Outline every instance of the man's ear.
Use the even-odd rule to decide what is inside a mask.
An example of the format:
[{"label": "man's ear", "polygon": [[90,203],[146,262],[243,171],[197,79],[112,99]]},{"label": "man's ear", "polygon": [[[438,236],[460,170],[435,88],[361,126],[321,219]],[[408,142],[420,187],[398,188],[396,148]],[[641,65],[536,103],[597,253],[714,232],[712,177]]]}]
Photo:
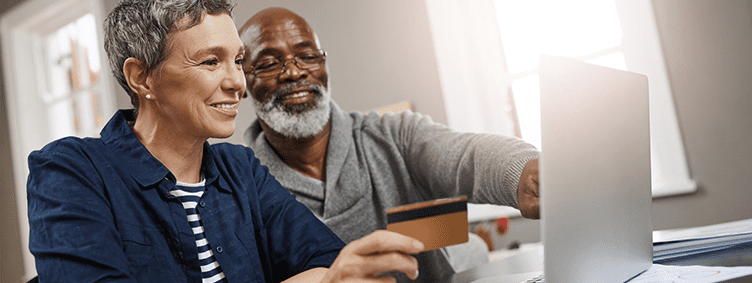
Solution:
[{"label": "man's ear", "polygon": [[148,73],[146,67],[143,62],[135,58],[131,57],[126,59],[123,66],[123,72],[126,80],[131,90],[135,93],[140,97],[150,93],[150,89],[147,83]]}]

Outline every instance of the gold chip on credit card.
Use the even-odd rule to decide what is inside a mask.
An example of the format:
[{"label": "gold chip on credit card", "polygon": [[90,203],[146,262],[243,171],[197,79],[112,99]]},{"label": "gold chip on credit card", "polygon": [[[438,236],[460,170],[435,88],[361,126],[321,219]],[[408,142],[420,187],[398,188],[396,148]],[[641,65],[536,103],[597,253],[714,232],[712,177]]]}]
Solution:
[{"label": "gold chip on credit card", "polygon": [[387,230],[391,231],[412,237],[422,242],[425,246],[424,251],[432,250],[438,248],[463,243],[468,241],[467,196],[460,196],[458,197],[441,199],[405,205],[387,209]]}]

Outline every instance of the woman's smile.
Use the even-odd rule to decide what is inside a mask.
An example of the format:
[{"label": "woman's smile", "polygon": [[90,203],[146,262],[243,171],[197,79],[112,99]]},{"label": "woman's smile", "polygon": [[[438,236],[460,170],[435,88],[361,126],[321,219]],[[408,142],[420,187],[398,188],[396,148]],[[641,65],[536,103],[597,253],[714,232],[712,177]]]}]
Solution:
[{"label": "woman's smile", "polygon": [[235,101],[237,102],[225,103],[219,103],[211,104],[210,106],[218,111],[222,112],[222,113],[234,116],[238,114],[238,109],[239,101]]}]

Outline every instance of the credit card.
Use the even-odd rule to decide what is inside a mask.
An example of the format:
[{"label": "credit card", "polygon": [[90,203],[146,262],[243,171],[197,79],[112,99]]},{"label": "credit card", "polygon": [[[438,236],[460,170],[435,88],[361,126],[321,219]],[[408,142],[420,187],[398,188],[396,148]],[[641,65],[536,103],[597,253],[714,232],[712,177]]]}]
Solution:
[{"label": "credit card", "polygon": [[467,196],[460,196],[458,197],[440,199],[395,207],[387,209],[387,230],[402,234],[416,239],[422,242],[425,246],[424,251],[431,250],[451,245],[463,243],[468,241]]}]

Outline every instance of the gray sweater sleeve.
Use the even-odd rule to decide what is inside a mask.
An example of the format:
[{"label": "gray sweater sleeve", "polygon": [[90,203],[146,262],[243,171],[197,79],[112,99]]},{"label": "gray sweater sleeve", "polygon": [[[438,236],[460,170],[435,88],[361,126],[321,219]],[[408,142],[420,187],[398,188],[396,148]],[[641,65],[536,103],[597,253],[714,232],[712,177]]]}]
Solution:
[{"label": "gray sweater sleeve", "polygon": [[380,118],[383,133],[393,138],[405,160],[409,173],[424,196],[435,199],[460,195],[467,195],[470,202],[503,205],[519,208],[517,198],[517,187],[523,168],[528,161],[538,157],[539,153],[534,146],[518,138],[491,134],[458,133],[443,125],[435,123],[427,116],[407,111],[400,114],[387,114]]}]

